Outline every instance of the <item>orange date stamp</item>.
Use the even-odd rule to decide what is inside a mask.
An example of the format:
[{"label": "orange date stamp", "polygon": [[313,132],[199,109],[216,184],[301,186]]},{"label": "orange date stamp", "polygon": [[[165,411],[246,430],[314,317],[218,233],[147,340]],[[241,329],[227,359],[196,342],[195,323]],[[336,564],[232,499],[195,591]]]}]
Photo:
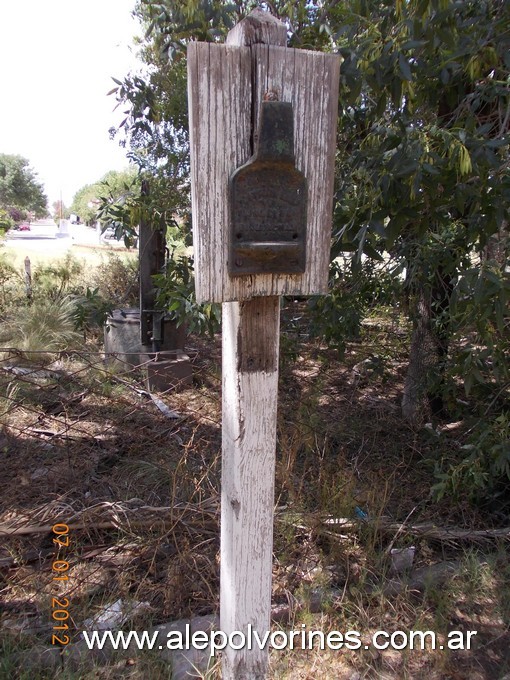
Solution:
[{"label": "orange date stamp", "polygon": [[[69,573],[70,565],[68,561],[64,559],[60,559],[60,553],[70,546],[69,526],[63,523],[53,524],[52,531],[54,535],[53,542],[55,545],[55,554],[52,563],[52,582],[57,586],[69,580]],[[70,637],[65,631],[69,631],[69,625],[67,622],[70,616],[69,611],[70,602],[68,597],[52,597],[52,617],[53,625],[52,644],[57,645],[66,646],[70,641]]]}]

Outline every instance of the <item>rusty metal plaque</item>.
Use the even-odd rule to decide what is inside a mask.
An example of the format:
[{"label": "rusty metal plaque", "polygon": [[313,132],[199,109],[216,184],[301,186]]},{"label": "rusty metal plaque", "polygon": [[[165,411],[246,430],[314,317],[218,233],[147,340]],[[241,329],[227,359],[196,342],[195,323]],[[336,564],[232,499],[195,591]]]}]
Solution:
[{"label": "rusty metal plaque", "polygon": [[301,273],[305,271],[306,253],[307,185],[305,176],[295,167],[293,145],[293,113],[291,104],[280,102],[263,102],[262,107],[258,146],[253,158],[234,172],[230,180],[230,230],[229,271],[231,275],[266,273]]}]

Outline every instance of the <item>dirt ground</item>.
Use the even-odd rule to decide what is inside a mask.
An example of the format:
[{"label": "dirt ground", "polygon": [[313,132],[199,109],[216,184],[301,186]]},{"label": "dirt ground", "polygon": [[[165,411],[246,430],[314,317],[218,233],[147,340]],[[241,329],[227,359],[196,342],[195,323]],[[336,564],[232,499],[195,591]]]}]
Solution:
[{"label": "dirt ground", "polygon": [[[501,526],[501,519],[461,501],[431,499],[430,493],[435,463],[463,441],[462,423],[438,439],[425,429],[413,430],[401,422],[400,405],[409,330],[397,316],[367,322],[359,341],[350,343],[343,359],[316,341],[306,339],[294,324],[282,343],[279,397],[273,587],[273,605],[286,605],[293,599],[306,603],[309,592],[334,593],[319,611],[302,605],[288,625],[311,624],[331,630],[360,630],[365,637],[375,630],[435,630],[444,637],[450,629],[478,630],[477,642],[469,652],[332,652],[272,653],[272,678],[502,678],[510,669],[510,599],[508,558],[504,541],[474,541],[449,538],[447,528],[492,529]],[[219,611],[219,506],[221,451],[221,363],[220,340],[188,339],[193,365],[193,387],[149,396],[137,371],[122,372],[105,365],[99,346],[90,345],[74,352],[26,356],[5,352],[1,361],[0,510],[1,635],[5,658],[50,641],[54,625],[51,615],[51,598],[55,596],[55,559],[69,564],[57,595],[69,599],[69,634],[71,638],[109,603],[119,599],[144,605],[127,630]],[[415,592],[407,587],[392,595],[384,587],[390,580],[390,549],[416,546],[414,569],[448,561],[458,565],[449,577]],[[427,523],[446,530],[433,538],[407,529],[385,531],[379,527],[404,522],[415,526]],[[67,525],[70,545],[56,545],[54,526]],[[353,526],[345,533],[326,522],[333,518],[349,520]],[[135,677],[136,664],[117,669],[115,677]],[[300,311],[291,305],[285,312],[289,319]],[[91,677],[111,677],[104,668]],[[153,669],[148,677],[169,677]]]}]

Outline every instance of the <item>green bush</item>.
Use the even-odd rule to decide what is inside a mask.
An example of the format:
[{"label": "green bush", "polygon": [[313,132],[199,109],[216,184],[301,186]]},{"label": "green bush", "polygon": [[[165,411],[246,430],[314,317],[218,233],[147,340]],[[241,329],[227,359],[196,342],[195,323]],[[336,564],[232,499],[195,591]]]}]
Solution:
[{"label": "green bush", "polygon": [[139,271],[137,258],[121,258],[118,254],[110,252],[95,269],[87,284],[109,305],[113,308],[128,306],[137,306],[139,299]]},{"label": "green bush", "polygon": [[433,496],[438,500],[448,494],[456,499],[468,498],[471,502],[479,502],[490,497],[494,497],[496,491],[504,481],[508,487],[510,480],[510,417],[508,413],[503,413],[492,419],[481,419],[473,426],[473,430],[468,442],[460,448],[460,455],[452,452],[448,461],[436,466],[435,474],[438,481],[432,488]]},{"label": "green bush", "polygon": [[82,273],[84,266],[69,253],[65,257],[50,264],[40,264],[36,266],[33,275],[33,279],[34,295],[42,298],[48,298],[52,300],[57,300],[67,295],[80,292],[81,283],[78,278]]},{"label": "green bush", "polygon": [[436,466],[437,482],[433,488],[435,496],[450,495],[456,497],[466,497],[478,502],[493,495],[497,486],[510,484],[510,419],[509,415],[510,357],[510,330],[508,310],[510,302],[510,277],[503,266],[488,260],[479,266],[467,269],[458,279],[452,297],[450,316],[453,345],[449,357],[446,379],[442,388],[452,416],[470,423],[468,438],[458,451],[452,452],[447,462]]},{"label": "green bush", "polygon": [[177,322],[177,326],[185,325],[190,333],[208,334],[212,336],[220,327],[221,315],[221,307],[216,304],[198,304],[195,295],[193,257],[182,255],[169,258],[167,262],[165,272],[153,277],[157,291],[156,304],[159,309],[167,310],[169,317]]},{"label": "green bush", "polygon": [[0,308],[3,312],[19,298],[20,300],[24,294],[20,285],[21,281],[21,277],[20,273],[12,263],[12,254],[4,252],[0,254]]},{"label": "green bush", "polygon": [[15,226],[15,222],[7,211],[1,208],[0,209],[0,230],[2,230],[4,234]]},{"label": "green bush", "polygon": [[87,287],[85,293],[74,298],[75,305],[74,318],[76,329],[82,332],[84,337],[90,332],[98,329],[102,330],[108,316],[112,314],[112,304],[103,298],[99,292],[98,288],[92,289]]}]

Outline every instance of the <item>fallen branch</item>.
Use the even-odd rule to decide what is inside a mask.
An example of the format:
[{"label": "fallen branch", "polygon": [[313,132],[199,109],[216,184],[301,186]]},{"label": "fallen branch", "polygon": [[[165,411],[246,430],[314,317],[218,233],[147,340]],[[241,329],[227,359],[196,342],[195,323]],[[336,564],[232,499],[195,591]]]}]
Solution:
[{"label": "fallen branch", "polygon": [[82,441],[82,438],[70,435],[64,432],[59,433],[59,432],[51,430],[47,430],[35,428],[28,428],[24,431],[29,434],[37,435],[54,438],[52,437],[73,441]]},{"label": "fallen branch", "polygon": [[[102,502],[90,507],[77,511],[71,508],[45,506],[29,516],[18,517],[8,524],[0,525],[0,537],[18,535],[16,536],[50,532],[55,522],[64,522],[73,530],[107,529],[126,530],[145,527],[164,528],[173,522],[184,521],[185,517],[201,515],[217,527],[219,519],[219,505],[217,499],[211,499],[199,505],[184,503],[166,507],[145,506],[138,498],[130,501],[112,503]],[[358,532],[364,527],[369,527],[375,531],[401,536],[410,535],[440,542],[459,542],[463,541],[478,542],[493,540],[510,540],[510,527],[478,530],[453,527],[439,527],[432,523],[410,524],[393,522],[387,518],[358,521],[347,518],[336,518],[277,511],[276,520],[293,526],[303,531],[318,531],[334,538],[345,539],[347,534]],[[53,523],[48,522],[50,516]]]},{"label": "fallen branch", "polygon": [[18,557],[12,557],[12,556],[0,558],[0,568],[7,568],[16,567],[38,561],[42,561],[54,554],[54,549],[48,550],[43,551],[35,550],[31,550]]},{"label": "fallen branch", "polygon": [[[474,542],[481,541],[502,539],[510,540],[510,528],[485,529],[479,530],[456,528],[458,527],[439,527],[432,523],[426,523],[411,525],[403,523],[396,523],[382,518],[376,521],[368,521],[366,524],[383,533],[395,533],[411,535],[441,542],[470,541]],[[338,526],[343,531],[354,531],[359,530],[360,522],[351,522],[349,523],[342,523]],[[326,520],[325,524],[330,528],[337,525]]]},{"label": "fallen branch", "polygon": [[[0,537],[17,536],[45,533],[50,533],[55,523],[64,523],[72,530],[112,529],[125,531],[135,528],[157,528],[170,529],[178,523],[197,516],[210,525],[211,530],[216,530],[219,518],[219,514],[216,501],[212,500],[201,505],[183,503],[167,507],[157,507],[138,504],[134,507],[126,503],[99,503],[91,507],[72,513],[63,514],[62,508],[56,508],[52,522],[48,524],[48,508],[43,508],[41,514],[44,523],[34,523],[38,513],[33,513],[28,517],[17,517],[8,524],[0,525]],[[162,520],[161,515],[167,515]],[[202,530],[207,527],[201,525]]]},{"label": "fallen branch", "polygon": [[510,527],[477,530],[454,527],[439,527],[431,522],[412,524],[394,522],[384,516],[373,520],[369,519],[361,521],[348,518],[323,517],[312,515],[308,516],[296,513],[283,513],[276,517],[284,522],[292,524],[301,529],[326,531],[333,535],[337,532],[349,534],[359,532],[362,527],[369,527],[375,531],[397,535],[410,535],[440,542],[458,542],[462,541],[481,542],[489,540],[510,540]]},{"label": "fallen branch", "polygon": [[[37,378],[48,379],[59,379],[65,376],[65,372],[53,370],[28,367],[5,365],[0,367],[4,371],[12,374],[16,376],[20,376]],[[1,350],[4,352],[7,350]]]},{"label": "fallen branch", "polygon": [[[0,537],[17,536],[30,535],[42,533],[51,533],[53,525],[31,525],[33,526],[20,527],[12,529],[0,527]],[[101,522],[91,520],[88,522],[80,522],[67,524],[70,531],[105,529],[113,529],[117,530],[122,529],[121,525],[113,520]],[[168,522],[161,520],[157,521],[151,520],[142,520],[138,521],[133,521],[129,523],[129,528],[163,528],[168,525]]]}]

